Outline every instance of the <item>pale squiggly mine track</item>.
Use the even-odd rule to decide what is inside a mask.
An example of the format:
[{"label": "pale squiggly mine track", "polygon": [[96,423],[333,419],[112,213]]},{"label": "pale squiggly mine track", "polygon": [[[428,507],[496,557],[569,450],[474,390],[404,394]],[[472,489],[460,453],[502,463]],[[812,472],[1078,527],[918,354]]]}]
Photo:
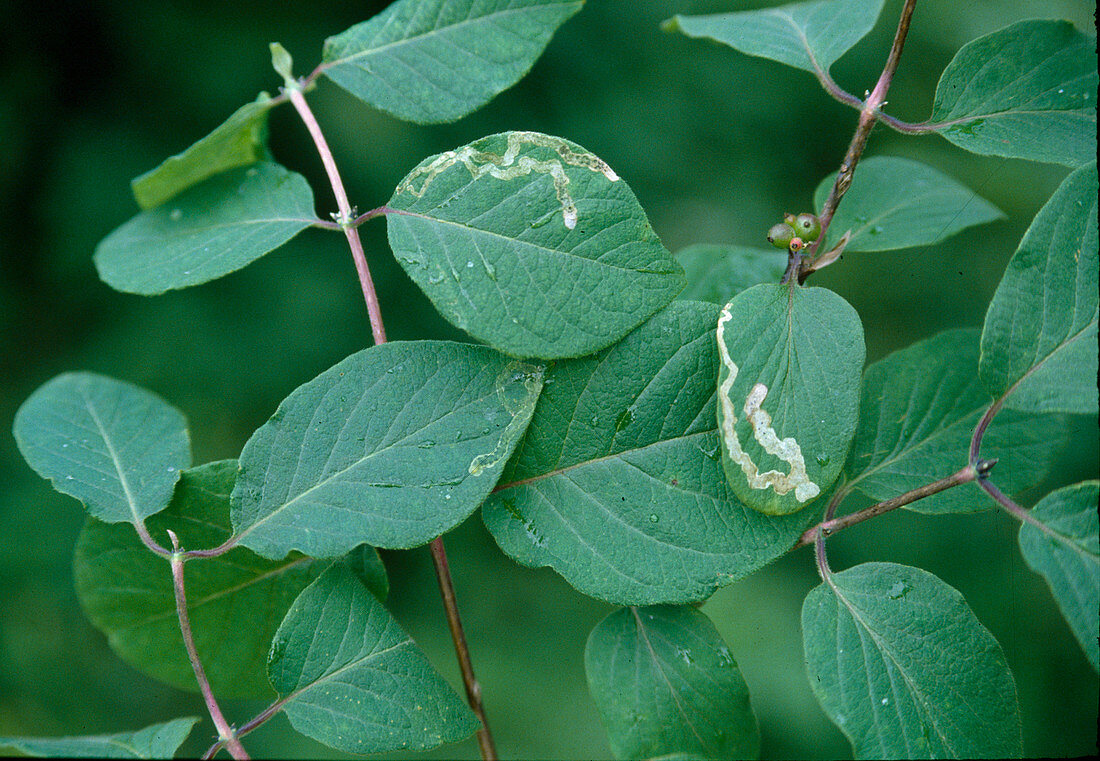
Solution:
[{"label": "pale squiggly mine track", "polygon": [[[552,178],[558,201],[561,205],[564,224],[567,229],[574,230],[578,217],[577,209],[568,189],[570,181],[564,170],[563,163],[601,173],[614,183],[620,178],[606,163],[591,153],[574,151],[563,139],[535,132],[508,132],[506,149],[503,156],[476,150],[471,144],[454,151],[448,151],[441,154],[428,164],[415,168],[398,187],[397,192],[408,192],[417,198],[422,197],[433,179],[455,164],[462,163],[475,180],[487,174],[497,179],[508,180],[534,173],[548,174]],[[540,160],[518,154],[524,145],[547,148],[556,152],[562,160]],[[423,176],[423,181],[418,190],[413,182]]]},{"label": "pale squiggly mine track", "polygon": [[743,413],[752,425],[754,438],[768,453],[791,465],[790,474],[772,470],[761,473],[751,458],[742,448],[735,430],[736,411],[729,394],[740,370],[730,355],[724,339],[725,324],[732,318],[727,306],[722,310],[717,327],[717,341],[722,364],[729,374],[718,388],[718,400],[723,414],[719,416],[722,438],[730,459],[740,467],[752,489],[773,488],[776,494],[784,495],[793,490],[798,502],[806,502],[820,494],[820,488],[808,478],[804,459],[799,443],[792,437],[780,439],[772,427],[772,418],[762,407],[768,392],[766,384],[758,383],[753,386],[744,402]]}]

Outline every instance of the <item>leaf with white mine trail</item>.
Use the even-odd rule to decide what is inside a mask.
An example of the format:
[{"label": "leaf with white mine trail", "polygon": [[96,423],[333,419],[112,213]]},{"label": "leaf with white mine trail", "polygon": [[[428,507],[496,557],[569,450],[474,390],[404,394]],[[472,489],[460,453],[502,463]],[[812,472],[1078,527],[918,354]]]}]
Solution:
[{"label": "leaf with white mine trail", "polygon": [[447,320],[470,335],[509,355],[550,359],[584,356],[610,346],[670,302],[684,286],[683,270],[657,238],[633,192],[603,160],[573,142],[535,132],[510,132],[491,136],[424,160],[398,185],[388,205],[387,223],[390,246],[404,269]]},{"label": "leaf with white mine trail", "polygon": [[821,288],[763,284],[739,293],[723,308],[718,321],[717,338],[720,363],[718,383],[718,419],[723,467],[733,493],[745,504],[766,514],[783,515],[799,511],[826,492],[839,476],[855,432],[858,417],[860,380],[865,354],[862,325],[854,309],[838,295]]}]

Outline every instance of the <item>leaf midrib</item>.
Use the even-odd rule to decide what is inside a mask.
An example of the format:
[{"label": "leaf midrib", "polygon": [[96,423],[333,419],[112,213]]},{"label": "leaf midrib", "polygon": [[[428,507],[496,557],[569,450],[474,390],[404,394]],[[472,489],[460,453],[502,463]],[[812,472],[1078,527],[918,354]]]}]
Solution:
[{"label": "leaf midrib", "polygon": [[493,489],[493,493],[531,484],[551,477],[563,474],[580,467],[600,463],[634,453],[643,452],[650,448],[678,441],[685,441],[717,432],[717,428],[713,428],[654,441],[634,448],[622,450],[605,455],[585,460],[540,474],[511,482],[499,484]]}]

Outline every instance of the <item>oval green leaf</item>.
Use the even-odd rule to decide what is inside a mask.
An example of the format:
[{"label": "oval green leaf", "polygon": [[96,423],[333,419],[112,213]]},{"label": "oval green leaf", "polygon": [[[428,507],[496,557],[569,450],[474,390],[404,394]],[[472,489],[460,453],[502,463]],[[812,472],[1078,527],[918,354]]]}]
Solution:
[{"label": "oval green leaf", "polygon": [[[971,437],[977,422],[994,401],[978,378],[979,330],[957,329],[943,332],[892,354],[867,368],[862,382],[860,418],[848,466],[848,484],[876,501],[889,499],[956,472],[968,464]],[[982,440],[982,458],[998,460],[994,473],[999,489],[1012,496],[1038,484],[1049,473],[1073,427],[1064,415],[1036,415],[1003,409],[994,419]],[[953,488],[904,507],[920,513],[975,512],[992,508],[993,504],[974,483]]]},{"label": "oval green leaf", "polygon": [[296,731],[336,749],[361,754],[398,750],[421,750],[464,739],[478,729],[481,724],[382,605],[344,564],[336,563],[304,591],[293,604],[273,640],[268,663],[269,680],[281,697],[281,708]]},{"label": "oval green leaf", "polygon": [[603,720],[614,755],[621,759],[651,758],[683,753],[692,758],[725,759],[758,758],[760,735],[746,683],[729,650],[706,615],[690,606],[656,606],[619,609],[604,619],[590,632],[585,651],[585,667],[590,691]]},{"label": "oval green leaf", "polygon": [[582,593],[620,604],[677,603],[703,599],[720,587],[768,563],[792,547],[807,524],[806,514],[780,519],[761,514],[736,502],[720,469],[714,403],[717,368],[714,336],[717,308],[710,304],[677,301],[611,348],[595,356],[560,362],[550,368],[529,430],[482,512],[485,524],[506,553],[525,566],[551,566]]},{"label": "oval green leaf", "polygon": [[730,46],[748,55],[766,58],[819,74],[826,73],[834,62],[850,49],[874,27],[882,8],[883,0],[815,0],[772,8],[698,16],[676,15],[661,26],[667,31],[679,31],[692,38],[708,38]]},{"label": "oval green leaf", "polygon": [[1024,522],[1018,535],[1022,553],[1029,566],[1045,578],[1063,614],[1094,670],[1100,671],[1100,620],[1097,615],[1100,605],[1100,519],[1097,512],[1097,504],[1100,499],[1100,481],[1089,481],[1062,488],[1047,495],[1029,513],[1034,522]]},{"label": "oval green leaf", "polygon": [[[272,697],[266,675],[266,656],[271,639],[295,597],[328,565],[297,554],[279,562],[266,560],[245,549],[237,548],[221,556],[190,561],[185,566],[185,581],[195,646],[217,697]],[[84,611],[121,658],[147,674],[178,688],[199,690],[180,633],[170,567],[163,559],[149,552],[129,527],[88,521],[78,538],[74,559],[76,591]],[[164,547],[170,544],[164,529],[175,531],[185,549],[209,549],[229,539],[229,496],[236,478],[237,462],[229,459],[184,471],[169,508],[148,521],[148,530]]]},{"label": "oval green leaf", "polygon": [[22,456],[39,475],[50,480],[54,488],[81,501],[91,515],[107,523],[137,523],[167,507],[181,470],[190,464],[190,446],[184,415],[154,394],[131,384],[90,373],[68,373],[56,377],[39,388],[22,404],[15,417],[13,433]]},{"label": "oval green leaf", "polygon": [[[1004,216],[998,209],[950,177],[920,162],[896,157],[876,156],[861,161],[850,186],[828,229],[837,237],[850,229],[852,234],[845,251],[882,251],[929,245],[939,242],[969,227],[991,222]],[[815,208],[820,212],[835,182],[836,172],[817,185],[814,196]]]},{"label": "oval green leaf", "polygon": [[1097,89],[1096,39],[1061,20],[1026,20],[975,40],[962,47],[942,74],[937,90],[930,120],[944,138],[969,152],[1078,166],[1095,158],[1097,149],[1096,95]]},{"label": "oval green leaf", "polygon": [[1005,396],[1005,407],[1037,412],[1097,413],[1098,403],[1096,382],[1100,260],[1097,218],[1097,170],[1095,162],[1070,174],[1034,219],[1011,260],[989,306],[982,335],[980,376],[994,396]]},{"label": "oval green leaf", "polygon": [[737,294],[750,287],[763,283],[778,283],[785,271],[787,263],[787,255],[775,250],[729,245],[695,244],[680,250],[675,256],[686,272],[687,285],[677,298],[684,300],[697,300],[723,305]]},{"label": "oval green leaf", "polygon": [[658,240],[632,192],[602,160],[568,140],[532,132],[513,132],[490,136],[425,160],[399,184],[389,204],[387,220],[390,245],[402,266],[448,321],[482,341],[513,356],[549,358],[573,357],[593,353],[615,342],[673,299],[684,285],[682,269]]},{"label": "oval green leaf", "polygon": [[556,29],[583,6],[583,0],[398,0],[376,16],[326,40],[321,68],[327,77],[354,96],[401,119],[422,123],[453,122],[478,108],[520,79],[540,56]]},{"label": "oval green leaf", "polygon": [[1015,684],[1001,648],[957,591],[924,570],[888,563],[866,563],[831,576],[808,594],[801,612],[807,673],[813,692],[829,717],[851,741],[856,759],[903,758],[1018,758],[1022,752],[1021,728]]},{"label": "oval green leaf", "polygon": [[865,353],[862,325],[854,309],[838,295],[824,289],[760,284],[737,295],[720,312],[717,333],[720,364],[718,380],[718,418],[723,468],[734,495],[747,506],[768,514],[783,515],[799,511],[827,491],[840,474],[856,428],[859,406],[860,379]]},{"label": "oval green leaf", "polygon": [[167,203],[142,213],[120,226],[99,244],[93,257],[101,279],[116,290],[146,295],[153,295],[210,281],[236,271],[283,244],[316,222],[312,193],[304,178],[275,164],[261,163],[221,173],[187,190]]},{"label": "oval green leaf", "polygon": [[155,208],[187,189],[216,174],[263,160],[269,157],[266,141],[267,116],[274,104],[267,93],[261,93],[255,101],[242,106],[212,132],[180,153],[167,159],[154,169],[134,179],[131,184],[135,200],[144,211]]},{"label": "oval green leaf", "polygon": [[29,756],[57,758],[171,759],[199,720],[195,717],[185,717],[147,727],[142,730],[101,735],[47,738],[5,737],[0,736],[0,747],[9,747]]},{"label": "oval green leaf", "polygon": [[355,353],[291,393],[268,422],[254,433],[241,452],[239,477],[232,498],[232,522],[241,543],[267,558],[281,558],[295,548],[313,557],[336,557],[363,543],[378,547],[405,548],[420,545],[451,529],[471,514],[490,492],[527,425],[542,385],[542,368],[507,358],[487,348],[441,341],[390,342]]}]

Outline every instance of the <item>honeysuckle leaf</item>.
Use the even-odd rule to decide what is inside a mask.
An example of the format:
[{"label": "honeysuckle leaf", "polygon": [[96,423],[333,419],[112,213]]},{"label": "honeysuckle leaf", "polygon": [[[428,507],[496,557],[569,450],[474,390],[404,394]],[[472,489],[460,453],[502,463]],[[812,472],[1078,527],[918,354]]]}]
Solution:
[{"label": "honeysuckle leaf", "polygon": [[313,557],[336,557],[363,543],[378,547],[405,548],[422,544],[450,529],[469,516],[488,495],[527,426],[542,384],[543,367],[512,360],[484,347],[440,341],[386,343],[355,353],[288,395],[271,418],[246,443],[240,457],[240,472],[232,497],[232,521],[241,544],[273,560],[297,549]]},{"label": "honeysuckle leaf", "polygon": [[[830,224],[831,238],[850,230],[852,234],[845,247],[846,251],[881,251],[929,245],[939,242],[969,227],[991,222],[1004,216],[998,209],[952,178],[923,163],[898,157],[876,156],[860,162],[851,185]],[[814,195],[815,208],[820,212],[835,182],[836,172],[819,183]]]},{"label": "honeysuckle leaf", "polygon": [[58,758],[160,759],[172,758],[199,719],[195,717],[185,717],[147,727],[138,731],[86,736],[58,737],[0,737],[0,746],[14,749],[28,756]]},{"label": "honeysuckle leaf", "polygon": [[274,104],[267,93],[261,93],[255,101],[242,106],[212,132],[179,154],[170,157],[152,170],[132,180],[131,187],[136,201],[143,211],[155,208],[189,188],[216,174],[270,158],[266,143],[267,116]]},{"label": "honeysuckle leaf", "polygon": [[825,289],[763,283],[740,293],[724,306],[718,321],[717,339],[720,358],[717,417],[722,448],[722,465],[734,495],[748,507],[778,516],[799,511],[826,492],[839,476],[855,432],[859,408],[860,379],[865,354],[862,325],[854,309],[839,296]]},{"label": "honeysuckle leaf", "polygon": [[146,295],[153,295],[210,281],[234,272],[280,246],[317,221],[314,213],[312,192],[304,178],[275,164],[263,162],[217,174],[155,208],[142,212],[112,232],[97,247],[94,260],[101,279],[116,290]]},{"label": "honeysuckle leaf", "polygon": [[708,618],[692,606],[655,606],[638,608],[621,608],[603,619],[591,632],[585,650],[585,667],[590,691],[603,720],[614,756],[621,759],[666,757],[672,754],[686,754],[695,759],[743,759],[759,757],[759,731],[745,680],[724,641]]},{"label": "honeysuckle leaf", "polygon": [[1074,28],[1068,21],[1024,20],[975,40],[962,47],[944,71],[937,87],[930,122],[940,125],[937,131],[953,144],[973,153],[1019,158],[1077,166],[1096,158],[1096,97],[1097,89],[1096,38]]},{"label": "honeysuckle leaf", "polygon": [[594,356],[558,362],[549,369],[530,427],[482,512],[484,522],[502,549],[516,561],[529,566],[550,566],[583,593],[619,604],[648,604],[696,601],[771,561],[792,546],[813,516],[771,517],[745,507],[735,499],[720,468],[714,404],[718,359],[714,344],[718,307],[698,302],[676,301],[614,346]]},{"label": "honeysuckle leaf", "polygon": [[785,271],[788,257],[780,250],[730,245],[695,244],[680,250],[675,256],[685,270],[687,285],[677,298],[684,300],[698,300],[723,305],[738,293],[752,286],[763,283],[778,283]]},{"label": "honeysuckle leaf", "polygon": [[882,8],[883,0],[813,0],[764,9],[697,16],[676,15],[661,26],[667,31],[679,31],[692,38],[708,38],[730,46],[745,54],[766,58],[815,73],[824,73],[874,27]]},{"label": "honeysuckle leaf", "polygon": [[274,637],[268,662],[269,680],[281,697],[281,709],[296,730],[335,749],[361,754],[398,750],[420,750],[463,739],[479,728],[478,720],[449,685],[434,670],[422,652],[348,567],[338,562],[318,578],[297,598]]},{"label": "honeysuckle leaf", "polygon": [[92,373],[65,373],[44,384],[25,401],[15,416],[13,433],[22,456],[39,475],[50,480],[55,489],[81,501],[91,516],[108,523],[128,522],[136,524],[167,507],[180,471],[190,465],[190,446],[185,419],[179,411],[150,392],[133,385]]},{"label": "honeysuckle leaf", "polygon": [[633,193],[603,161],[574,143],[532,131],[493,135],[425,160],[396,187],[387,217],[389,242],[399,262],[447,320],[489,345],[511,355],[552,359],[586,355],[611,345],[673,299],[684,285],[682,270],[655,235]]},{"label": "honeysuckle leaf", "polygon": [[376,16],[326,40],[321,67],[327,77],[354,96],[401,119],[422,123],[437,123],[457,120],[486,103],[521,78],[540,56],[556,29],[583,6],[583,0],[398,0]]},{"label": "honeysuckle leaf", "polygon": [[1096,382],[1097,372],[1098,278],[1097,171],[1095,162],[1071,173],[1033,220],[1011,260],[987,310],[981,343],[980,378],[996,397],[1005,396],[1005,407],[1038,412],[1096,413],[1098,407]]},{"label": "honeysuckle leaf", "polygon": [[828,715],[852,743],[856,759],[901,758],[1017,758],[1022,754],[1021,727],[1014,680],[999,644],[977,618],[957,591],[924,570],[888,563],[866,563],[833,575],[809,593],[803,605],[802,622],[807,673],[813,692]]},{"label": "honeysuckle leaf", "polygon": [[[245,548],[236,548],[223,555],[185,563],[185,585],[195,645],[216,697],[272,697],[266,674],[266,653],[284,614],[298,594],[329,565],[297,554],[278,561],[264,560]],[[88,520],[78,539],[74,557],[75,588],[83,609],[95,626],[106,634],[112,650],[131,665],[168,684],[193,691],[199,690],[180,633],[171,570],[165,560],[149,552],[130,527]],[[147,521],[150,534],[163,546],[171,546],[164,529],[173,529],[185,549],[210,549],[230,538],[229,499],[236,477],[237,461],[228,459],[183,471],[169,508]],[[355,553],[378,557],[373,549],[363,548]]]},{"label": "honeysuckle leaf", "polygon": [[1094,670],[1100,671],[1100,623],[1096,612],[1100,609],[1100,519],[1097,512],[1097,504],[1100,499],[1100,481],[1088,481],[1059,489],[1047,495],[1029,513],[1034,522],[1024,522],[1018,535],[1022,553],[1029,566],[1045,578],[1063,614]]},{"label": "honeysuckle leaf", "polygon": [[[977,377],[979,337],[978,329],[953,329],[911,345],[869,366],[864,374],[860,405],[860,417],[848,466],[848,485],[876,500],[886,500],[955,473],[968,464],[970,443],[974,428],[994,400]],[[997,460],[995,475],[999,489],[1012,496],[1039,483],[1053,466],[1071,431],[1066,415],[1039,415],[1003,410],[995,417],[983,436],[981,454],[984,459]],[[966,484],[904,506],[921,513],[982,511],[995,505],[975,484]]]}]

